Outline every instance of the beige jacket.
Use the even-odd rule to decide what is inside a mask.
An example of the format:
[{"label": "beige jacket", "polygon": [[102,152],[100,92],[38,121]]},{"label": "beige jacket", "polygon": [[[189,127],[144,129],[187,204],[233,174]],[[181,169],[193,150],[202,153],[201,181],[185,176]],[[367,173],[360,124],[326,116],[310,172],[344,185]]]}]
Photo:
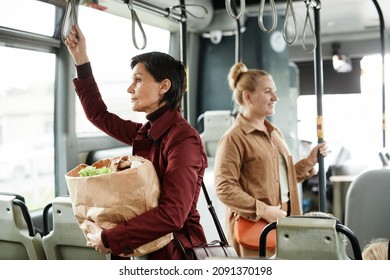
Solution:
[{"label": "beige jacket", "polygon": [[301,182],[314,175],[313,166],[305,159],[294,164],[292,156],[280,131],[268,121],[265,121],[270,137],[265,133],[256,129],[239,114],[234,124],[224,135],[220,140],[216,154],[214,171],[216,196],[227,206],[227,236],[230,245],[235,247],[238,253],[242,252],[244,255],[258,255],[258,251],[244,253],[248,249],[241,248],[234,238],[234,225],[237,214],[255,222],[260,219],[267,205],[281,205],[277,150],[283,156],[287,166],[287,171],[290,206],[290,215],[302,215],[300,200],[296,183]]}]

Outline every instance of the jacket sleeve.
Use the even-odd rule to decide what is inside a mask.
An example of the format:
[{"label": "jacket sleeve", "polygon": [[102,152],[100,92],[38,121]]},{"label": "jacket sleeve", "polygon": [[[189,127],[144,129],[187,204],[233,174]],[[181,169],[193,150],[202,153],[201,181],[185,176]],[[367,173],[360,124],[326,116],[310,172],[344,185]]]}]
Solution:
[{"label": "jacket sleeve", "polygon": [[143,124],[136,123],[129,120],[125,120],[114,114],[108,111],[107,107],[103,100],[93,75],[90,63],[87,63],[77,67],[78,78],[74,79],[73,82],[75,89],[85,113],[86,116],[89,121],[101,130],[110,136],[126,144],[132,145],[132,141],[135,137],[137,132],[142,125]]},{"label": "jacket sleeve", "polygon": [[307,159],[303,159],[295,163],[296,174],[297,180],[299,183],[304,181],[317,174],[317,171],[310,161]]}]

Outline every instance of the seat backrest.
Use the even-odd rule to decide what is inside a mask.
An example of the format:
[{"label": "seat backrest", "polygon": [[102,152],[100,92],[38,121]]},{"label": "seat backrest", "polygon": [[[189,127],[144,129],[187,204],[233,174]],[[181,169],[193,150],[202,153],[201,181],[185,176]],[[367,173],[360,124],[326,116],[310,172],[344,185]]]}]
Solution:
[{"label": "seat backrest", "polygon": [[47,231],[47,227],[50,223],[48,220],[50,216],[49,213],[51,208],[51,212],[53,229],[43,237],[43,244],[48,260],[105,260],[109,259],[109,255],[104,255],[95,251],[94,248],[86,245],[87,241],[85,236],[80,228],[78,223],[74,215],[71,202],[70,197],[56,197],[49,206],[45,208],[43,217],[44,219],[45,231]]},{"label": "seat backrest", "polygon": [[90,165],[100,160],[110,158],[122,156],[127,155],[132,155],[132,147],[130,146],[126,146],[124,147],[120,147],[108,149],[98,150],[94,150],[89,152],[86,159],[85,164]]},{"label": "seat backrest", "polygon": [[24,203],[23,199],[21,199],[16,195],[2,193],[0,197],[0,259],[17,260],[42,260],[46,259],[40,234],[35,232],[33,224],[27,207]]},{"label": "seat backrest", "polygon": [[380,169],[369,170],[360,174],[350,185],[346,195],[345,212],[345,225],[353,231],[357,237],[360,243],[361,249],[370,241],[375,238],[390,238],[390,225],[388,213],[390,212],[390,168],[382,168]]},{"label": "seat backrest", "polygon": [[[305,216],[292,216],[281,219],[265,228],[262,233],[260,239],[260,245],[265,244],[264,238],[267,233],[276,227],[277,239],[276,259],[299,260],[346,260],[350,259],[347,254],[346,249],[346,241],[342,235],[343,233],[353,243],[354,247],[359,249],[354,252],[356,255],[356,259],[361,259],[361,252],[357,240],[351,231],[344,226],[338,223],[336,219],[323,217]],[[260,257],[265,256],[265,248],[260,247]]]},{"label": "seat backrest", "polygon": [[234,117],[231,111],[227,110],[218,110],[214,111],[206,111],[203,115],[203,131],[200,135],[205,147],[207,156],[214,157],[217,147],[219,141],[221,137],[226,131],[227,129],[231,127],[234,122]]}]

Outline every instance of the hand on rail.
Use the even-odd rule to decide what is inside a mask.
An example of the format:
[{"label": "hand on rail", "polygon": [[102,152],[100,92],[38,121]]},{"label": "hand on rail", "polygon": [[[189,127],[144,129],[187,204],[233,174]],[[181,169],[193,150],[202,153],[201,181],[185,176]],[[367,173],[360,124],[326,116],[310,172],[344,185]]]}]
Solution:
[{"label": "hand on rail", "polygon": [[318,161],[318,154],[319,154],[324,157],[328,155],[328,147],[326,142],[322,142],[314,147],[311,151],[309,157],[308,155],[308,160],[313,163],[313,167]]},{"label": "hand on rail", "polygon": [[75,62],[76,65],[81,65],[86,63],[90,61],[89,60],[86,49],[86,41],[84,36],[81,30],[78,25],[73,25],[67,37],[66,37],[64,42],[66,45]]}]

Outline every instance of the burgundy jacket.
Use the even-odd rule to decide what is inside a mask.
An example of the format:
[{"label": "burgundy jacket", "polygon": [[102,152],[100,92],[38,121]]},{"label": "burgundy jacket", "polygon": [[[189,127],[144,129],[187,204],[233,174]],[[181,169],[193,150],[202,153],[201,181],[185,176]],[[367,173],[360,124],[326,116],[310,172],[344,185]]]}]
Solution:
[{"label": "burgundy jacket", "polygon": [[[155,168],[161,183],[161,192],[159,202],[159,206],[113,228],[103,230],[102,235],[103,242],[111,249],[114,256],[118,256],[122,253],[131,254],[135,248],[152,241],[171,232],[175,232],[176,236],[180,239],[185,248],[195,247],[206,243],[206,238],[200,222],[200,216],[196,208],[204,172],[207,165],[207,158],[198,132],[184,119],[180,113],[163,107],[147,116],[148,122],[142,124],[122,119],[118,116],[107,111],[107,108],[101,97],[99,90],[92,74],[90,63],[88,63],[77,67],[78,79],[74,79],[75,88],[88,119],[97,127],[114,138],[133,147],[133,155],[141,156],[151,161]],[[148,255],[148,259],[183,259],[182,255],[172,242],[163,248]]]}]

